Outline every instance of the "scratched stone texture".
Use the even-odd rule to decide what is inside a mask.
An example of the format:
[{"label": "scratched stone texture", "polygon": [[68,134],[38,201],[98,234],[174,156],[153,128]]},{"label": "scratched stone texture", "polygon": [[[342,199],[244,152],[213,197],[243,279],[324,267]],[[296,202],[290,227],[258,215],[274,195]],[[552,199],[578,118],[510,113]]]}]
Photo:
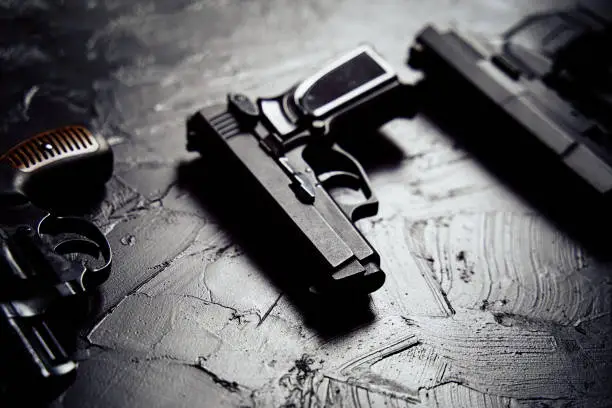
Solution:
[{"label": "scratched stone texture", "polygon": [[293,407],[612,407],[611,275],[609,263],[594,256],[511,190],[423,115],[388,123],[379,132],[400,156],[392,165],[369,166],[371,178],[382,205],[379,215],[358,225],[380,253],[388,282],[372,296],[373,321],[336,336],[321,336],[224,229],[177,180],[178,166],[197,158],[185,150],[185,117],[199,107],[223,100],[226,92],[239,91],[254,97],[275,95],[334,57],[364,42],[372,44],[407,81],[417,77],[405,67],[406,50],[419,29],[429,22],[454,25],[488,37],[527,14],[569,2],[520,0],[339,1],[243,0],[86,0],[0,0],[0,59],[2,63],[2,130],[5,135],[42,117],[53,122],[56,110],[87,118],[115,144],[115,172],[102,203],[90,214],[109,238],[115,255],[112,275],[99,291],[99,306],[80,337],[78,379],[51,406],[56,407]]}]

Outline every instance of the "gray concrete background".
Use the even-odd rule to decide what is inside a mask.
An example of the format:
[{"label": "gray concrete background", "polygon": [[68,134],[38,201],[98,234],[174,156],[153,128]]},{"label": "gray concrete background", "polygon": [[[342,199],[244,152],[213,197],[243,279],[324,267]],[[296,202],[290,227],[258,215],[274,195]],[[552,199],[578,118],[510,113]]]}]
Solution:
[{"label": "gray concrete background", "polygon": [[[233,1],[223,0],[46,2],[42,1],[2,3],[4,15],[48,22],[51,37],[24,31],[22,51],[13,43],[13,54],[2,58],[28,70],[29,77],[10,89],[18,100],[36,85],[38,97],[56,95],[76,113],[95,111],[95,125],[115,141],[115,174],[107,187],[107,196],[92,216],[109,237],[115,256],[112,275],[101,289],[100,306],[83,334],[77,382],[52,405],[56,407],[180,407],[253,406],[434,407],[609,406],[612,353],[610,337],[610,268],[552,224],[425,117],[395,121],[382,128],[383,137],[401,153],[394,166],[374,168],[370,175],[381,204],[380,215],[358,225],[380,253],[388,282],[371,297],[375,321],[333,338],[325,337],[306,324],[300,311],[276,288],[215,219],[177,181],[177,165],[196,158],[185,150],[184,118],[199,107],[224,100],[226,92],[239,91],[254,97],[277,94],[336,56],[363,42],[371,43],[407,81],[416,76],[405,67],[407,48],[425,23],[450,24],[490,37],[529,13],[570,2],[512,0],[346,1]],[[11,107],[4,127],[9,130],[26,119],[29,107],[19,103]]]}]

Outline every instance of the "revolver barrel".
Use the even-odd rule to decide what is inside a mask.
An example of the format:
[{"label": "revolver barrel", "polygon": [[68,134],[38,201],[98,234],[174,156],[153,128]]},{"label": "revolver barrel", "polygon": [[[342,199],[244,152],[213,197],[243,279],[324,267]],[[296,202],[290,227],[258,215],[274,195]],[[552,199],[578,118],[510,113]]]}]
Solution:
[{"label": "revolver barrel", "polygon": [[33,378],[61,378],[73,374],[77,367],[77,363],[72,359],[48,325],[43,315],[39,314],[28,315],[29,309],[24,314],[24,308],[10,301],[9,303],[0,303],[0,332],[4,333],[3,342],[10,341],[14,342],[9,348],[13,354],[10,359],[15,359],[17,354],[20,371],[29,371]]}]

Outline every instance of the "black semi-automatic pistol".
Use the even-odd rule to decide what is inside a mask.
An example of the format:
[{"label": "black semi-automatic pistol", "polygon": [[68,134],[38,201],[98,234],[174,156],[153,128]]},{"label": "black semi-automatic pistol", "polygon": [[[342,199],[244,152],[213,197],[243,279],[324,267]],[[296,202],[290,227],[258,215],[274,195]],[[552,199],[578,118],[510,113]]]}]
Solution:
[{"label": "black semi-automatic pistol", "polygon": [[48,323],[48,312],[94,289],[108,278],[111,265],[111,248],[103,233],[93,224],[82,218],[57,215],[35,205],[32,200],[72,191],[72,197],[85,189],[84,184],[104,184],[112,173],[113,159],[110,147],[102,136],[91,132],[83,126],[66,126],[29,137],[0,156],[0,337],[3,354],[3,375],[16,382],[59,379],[72,375],[77,366],[60,335]]},{"label": "black semi-automatic pistol", "polygon": [[[610,119],[612,110],[612,6],[608,0],[582,0],[574,7],[530,15],[511,27],[496,39],[485,39],[452,29],[442,30],[429,24],[418,35],[410,50],[408,63],[412,68],[422,71],[429,85],[428,92],[438,99],[448,101],[456,107],[467,106],[480,122],[484,120],[483,115],[466,102],[466,93],[501,113],[501,119],[524,130],[544,146],[577,175],[601,195],[612,195],[612,123]],[[500,140],[500,145],[507,142]]]},{"label": "black semi-automatic pistol", "polygon": [[[358,161],[337,144],[336,134],[340,133],[341,123],[350,122],[353,127],[390,110],[391,102],[404,87],[388,63],[369,46],[361,46],[340,58],[279,96],[271,98],[259,98],[254,102],[242,94],[228,94],[226,104],[202,109],[187,119],[187,150],[200,152],[205,160],[214,160],[224,167],[217,169],[225,175],[230,172],[240,173],[234,184],[227,179],[227,188],[240,190],[248,187],[253,195],[243,198],[251,203],[265,203],[275,217],[267,221],[270,230],[261,237],[264,241],[274,236],[293,248],[295,265],[310,265],[307,286],[313,292],[321,294],[339,293],[366,294],[376,290],[384,283],[385,275],[380,266],[380,256],[353,224],[359,219],[375,215],[378,210],[378,203],[363,168]],[[361,192],[365,198],[360,204],[344,203],[330,195],[331,188],[346,187]],[[245,203],[244,211],[250,211],[252,204]]]}]

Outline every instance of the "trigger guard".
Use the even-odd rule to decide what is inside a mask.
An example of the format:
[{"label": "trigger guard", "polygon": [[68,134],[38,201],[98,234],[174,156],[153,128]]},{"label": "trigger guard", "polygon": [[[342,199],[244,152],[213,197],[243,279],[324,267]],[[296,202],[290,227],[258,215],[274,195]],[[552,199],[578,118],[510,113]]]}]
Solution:
[{"label": "trigger guard", "polygon": [[346,187],[350,188],[354,190],[360,190],[362,187],[361,178],[353,173],[345,171],[331,171],[318,175],[318,180],[325,188]]},{"label": "trigger guard", "polygon": [[83,239],[67,239],[56,244],[53,249],[58,254],[62,255],[66,255],[72,253],[79,253],[89,255],[93,257],[97,257],[100,253],[100,249],[98,245],[92,241]]},{"label": "trigger guard", "polygon": [[[87,252],[95,246],[97,247],[96,254],[101,254],[104,260],[104,264],[98,267],[93,268],[86,266],[82,280],[84,288],[88,290],[100,285],[109,277],[112,260],[112,253],[109,242],[101,231],[92,223],[84,219],[75,217],[56,217],[49,214],[41,220],[38,226],[38,235],[54,235],[62,233],[71,233],[80,235],[88,240],[78,239],[70,239],[61,242],[54,247],[54,251],[59,254],[64,255],[60,251],[64,250],[64,246],[77,245],[82,245],[85,250],[80,253],[91,254]],[[80,244],[76,244],[75,241],[80,241]]]},{"label": "trigger guard", "polygon": [[347,204],[336,201],[336,203],[351,221],[355,222],[361,219],[373,216],[378,212],[378,201],[367,185],[365,187],[361,177],[350,172],[342,171],[331,171],[319,175],[319,181],[325,189],[337,187],[347,187],[357,191],[362,191],[367,199],[359,204]]},{"label": "trigger guard", "polygon": [[366,199],[363,203],[351,204],[341,203],[331,197],[336,204],[353,223],[363,218],[376,215],[378,211],[378,201],[370,185],[368,178],[359,162],[352,156],[336,144],[319,149],[315,144],[305,148],[302,154],[305,161],[312,169],[317,178],[317,180],[325,190],[336,187],[347,187],[357,191],[361,191]]}]

